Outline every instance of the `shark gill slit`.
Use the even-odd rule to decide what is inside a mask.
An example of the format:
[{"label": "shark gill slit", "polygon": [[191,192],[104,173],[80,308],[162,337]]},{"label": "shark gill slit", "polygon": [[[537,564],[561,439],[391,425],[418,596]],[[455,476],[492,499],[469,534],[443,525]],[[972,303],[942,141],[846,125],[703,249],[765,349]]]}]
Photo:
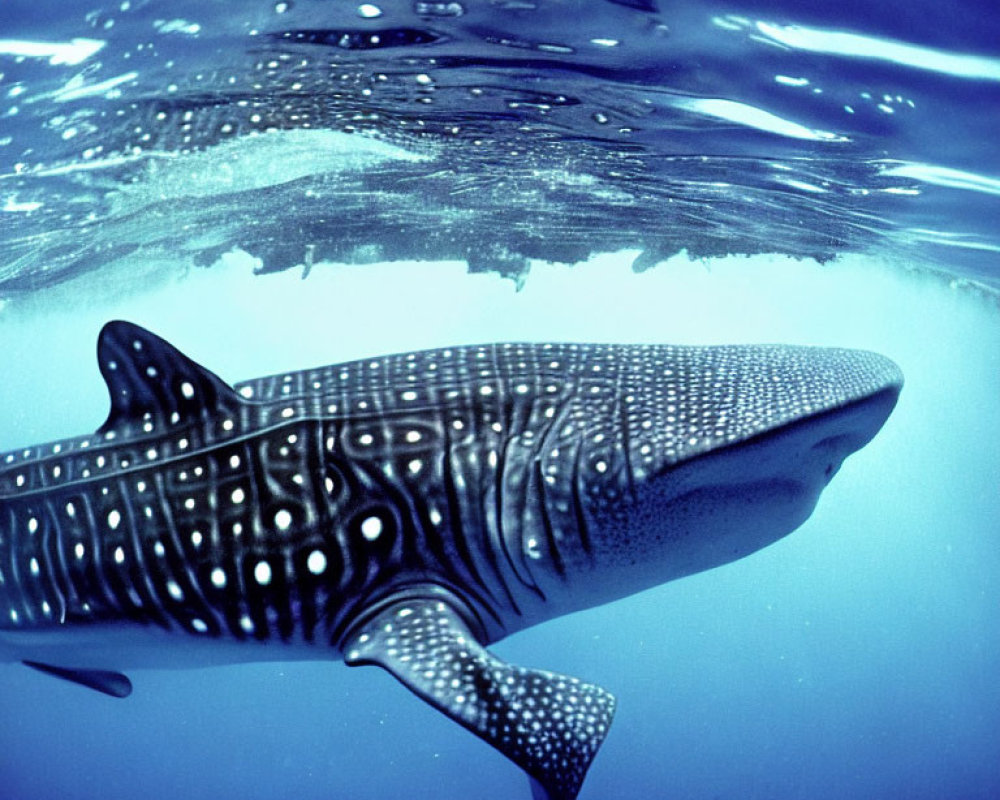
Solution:
[{"label": "shark gill slit", "polygon": [[485,503],[489,501],[489,493],[486,488],[483,474],[481,470],[482,459],[477,459],[477,466],[476,485],[478,490],[469,504],[480,524],[471,526],[471,533],[479,533],[481,540],[478,544],[492,570],[494,575],[501,586],[511,607],[520,615],[521,611],[497,554],[497,544],[507,559],[508,564],[511,564],[505,543],[500,539],[498,543],[492,539],[501,537],[499,523],[491,527],[486,510]]},{"label": "shark gill slit", "polygon": [[[99,482],[95,481],[91,486],[87,506],[86,523],[74,531],[76,543],[65,541],[66,552],[71,574],[76,575],[85,616],[90,616],[105,610],[117,608],[117,599],[107,586],[107,578],[97,563],[100,559],[98,528],[97,500],[93,493],[100,491]],[[129,524],[130,516],[127,509],[123,509],[123,524]],[[73,552],[77,546],[85,546],[86,550],[83,556]]]},{"label": "shark gill slit", "polygon": [[[40,535],[37,551],[41,562],[39,566],[39,587],[38,591],[40,599],[39,606],[43,618],[47,620],[51,619],[52,609],[60,604],[54,599],[59,594],[52,560],[50,556],[51,530],[51,521],[48,514],[48,502],[44,501],[38,512]],[[46,610],[45,603],[49,604]]]},{"label": "shark gill slit", "polygon": [[5,591],[11,599],[11,605],[15,605],[15,598],[17,598],[17,604],[28,614],[30,610],[24,591],[16,555],[20,552],[20,539],[23,534],[14,508],[9,508],[6,514],[9,533],[7,538],[8,546],[3,572]]},{"label": "shark gill slit", "polygon": [[580,496],[581,486],[580,464],[583,456],[583,446],[578,443],[575,449],[570,483],[572,504],[582,548],[588,555],[593,556],[592,543],[585,514]]},{"label": "shark gill slit", "polygon": [[[355,467],[368,496],[375,501],[361,506],[369,511],[379,511],[383,524],[383,532],[370,543],[365,543],[364,537],[353,537],[359,542],[369,564],[368,574],[363,578],[366,585],[370,584],[388,568],[389,572],[397,571],[405,565],[404,553],[405,525],[400,508],[395,503],[395,494],[391,481],[376,464],[357,463]],[[390,545],[391,549],[383,554],[378,551],[391,532],[393,536]],[[375,562],[371,561],[368,555],[368,549],[375,549]]]},{"label": "shark gill slit", "polygon": [[[22,603],[26,619],[34,623],[40,614],[42,588],[37,580],[29,580],[21,590]],[[17,565],[16,575],[20,580],[26,570],[31,572],[31,558],[37,558],[40,554],[31,547],[37,534],[37,528],[34,532],[30,530],[21,533],[26,546],[20,550],[20,560],[15,556],[14,561]],[[23,508],[25,518],[34,517],[34,509]],[[21,529],[26,527],[22,522]]]},{"label": "shark gill slit", "polygon": [[[566,572],[564,563],[558,548],[558,544],[550,516],[541,461],[536,458],[533,462],[533,475],[537,483],[538,503],[539,513],[542,519],[547,544],[553,567],[561,578],[566,579]],[[545,599],[544,594],[539,590],[541,597]]]},{"label": "shark gill slit", "polygon": [[616,397],[618,425],[622,436],[621,446],[629,496],[633,503],[635,502],[636,494],[631,454],[631,438],[628,411],[625,406],[621,390],[622,376],[620,371],[614,396]]},{"label": "shark gill slit", "polygon": [[[434,581],[450,592],[462,594],[462,603],[472,602],[475,607],[484,608],[499,623],[500,617],[483,595],[486,589],[479,581],[470,582],[466,573],[461,569],[462,565],[468,567],[468,560],[459,552],[459,564],[454,563],[454,558],[449,558],[441,543],[436,528],[430,520],[423,503],[418,507],[413,498],[419,493],[408,491],[398,483],[402,478],[393,479],[376,468],[365,471],[371,481],[383,494],[386,499],[386,506],[395,519],[398,533],[394,549],[398,554],[395,559],[391,559],[390,572],[405,574],[414,568],[420,572],[438,573],[439,579]],[[418,554],[428,550],[438,557],[429,561]],[[466,545],[464,531],[458,530],[455,539]],[[432,544],[436,538],[439,544]]]},{"label": "shark gill slit", "polygon": [[67,601],[63,591],[60,586],[60,580],[65,579],[65,575],[60,575],[59,568],[65,568],[65,563],[59,552],[60,542],[60,530],[54,498],[47,498],[44,502],[43,518],[47,519],[43,533],[41,549],[45,556],[45,570],[50,582],[51,592],[51,602],[53,606],[53,618],[58,619],[60,624],[64,623],[66,615]]},{"label": "shark gill slit", "polygon": [[[486,500],[490,493],[486,489],[483,472],[485,462],[486,477],[492,483],[494,523],[492,530],[484,507],[480,516],[486,555],[504,590],[513,609],[520,615],[521,611],[501,563],[497,556],[497,547],[491,546],[497,544],[517,582],[529,590],[538,593],[537,587],[524,579],[511,556],[508,539],[505,535],[502,515],[503,507],[503,447],[497,446],[492,448],[498,460],[495,467],[490,466],[486,451],[480,454],[483,458],[477,459],[477,468],[480,472],[479,482],[483,491],[479,496]],[[488,348],[491,378],[482,384],[492,389],[489,396],[490,414],[480,414],[477,421],[483,425],[483,429],[477,431],[477,440],[485,442],[488,449],[489,443],[500,436],[510,436],[510,417],[505,408],[512,400],[505,403],[504,398],[509,397],[507,382],[503,377],[507,371],[499,361],[500,348],[495,345]],[[491,416],[495,424],[499,424],[501,433],[496,434],[487,420]],[[490,541],[491,536],[496,536],[496,543]],[[473,390],[469,387],[470,397]],[[489,476],[489,469],[494,473]],[[481,394],[478,402],[482,402]]]},{"label": "shark gill slit", "polygon": [[[422,502],[418,505],[414,503],[413,510],[418,526],[424,531],[424,540],[434,560],[438,563],[447,564],[448,570],[454,575],[460,578],[464,577],[464,561],[460,555],[458,565],[451,563],[446,556],[445,541],[441,534],[440,525],[435,525],[431,519],[427,502]],[[419,496],[417,492],[413,496]]]},{"label": "shark gill slit", "polygon": [[[250,462],[249,498],[238,505],[240,510],[232,522],[242,526],[239,536],[244,545],[236,550],[242,554],[241,572],[245,576],[247,600],[258,637],[263,640],[273,637],[287,643],[295,632],[288,605],[290,588],[288,569],[289,537],[294,535],[293,528],[284,533],[271,525],[275,507],[289,510],[296,525],[305,524],[301,502],[289,496],[275,466],[271,471],[263,467],[270,461],[276,465],[284,461],[270,456],[270,448],[279,440],[284,440],[292,430],[307,436],[303,427],[277,425],[259,440],[254,458]],[[217,510],[227,505],[224,496],[227,492],[216,479],[214,485]],[[257,574],[261,564],[267,564],[267,580],[261,580]]]},{"label": "shark gill slit", "polygon": [[[322,490],[320,479],[324,466],[321,455],[324,440],[322,420],[311,418],[300,426],[303,439],[297,450],[298,456],[298,470],[292,477],[293,485],[298,486],[303,499],[302,505],[307,515],[303,521],[304,530],[291,544],[286,557],[287,605],[288,611],[304,642],[311,641],[314,635],[317,584],[308,568],[308,553],[315,549],[325,551],[326,547],[316,543],[316,538],[321,538],[325,519]],[[327,571],[333,563],[332,559],[327,558]],[[301,483],[295,481],[295,474],[302,476]]]},{"label": "shark gill slit", "polygon": [[[317,428],[317,420],[305,419],[298,423],[276,429],[274,438],[268,440],[269,444],[288,440],[293,434],[297,437],[293,451],[296,461],[280,476],[276,472],[262,471],[264,488],[267,492],[268,504],[264,505],[256,498],[250,509],[266,508],[268,518],[276,508],[293,509],[292,518],[297,522],[288,531],[270,530],[263,518],[254,521],[250,526],[260,534],[258,540],[272,570],[272,579],[262,590],[264,613],[270,608],[275,618],[277,634],[283,642],[290,642],[296,634],[296,621],[292,609],[292,596],[298,587],[294,555],[295,549],[301,545],[310,527],[314,527],[317,522],[306,514],[319,500],[314,496],[299,497],[287,488],[292,475],[306,473],[310,468],[307,458],[308,443]],[[267,454],[261,454],[261,464],[268,461]],[[296,528],[302,528],[300,536]],[[284,446],[279,447],[279,456]]]},{"label": "shark gill slit", "polygon": [[48,570],[39,562],[46,557],[44,536],[47,530],[48,521],[41,510],[34,508],[26,509],[27,514],[37,520],[37,528],[33,533],[29,530],[29,537],[32,541],[31,557],[38,561],[37,566],[29,560],[29,569],[34,580],[28,590],[28,595],[33,621],[46,618],[43,604],[47,602],[50,593],[47,578]]},{"label": "shark gill slit", "polygon": [[[522,570],[511,549],[508,533],[505,529],[504,512],[507,494],[504,488],[504,479],[506,460],[506,448],[509,443],[509,439],[502,447],[496,447],[497,461],[493,474],[493,483],[492,490],[494,497],[494,516],[497,536],[499,545],[515,577],[524,587],[540,596],[543,601],[544,597],[536,586],[527,578],[522,575]],[[513,534],[518,534],[516,529]]]},{"label": "shark gill slit", "polygon": [[[508,461],[507,449],[515,444],[513,438],[509,438],[505,443],[503,448],[499,448],[497,471],[496,473],[498,506],[497,511],[497,522],[503,551],[515,575],[520,583],[544,602],[546,598],[542,591],[531,578],[530,571],[524,563],[523,548],[525,513],[528,507],[530,491],[529,481],[523,480],[519,482],[517,494],[507,491],[504,483],[506,468]],[[508,534],[503,529],[503,508],[500,504],[501,496],[505,505],[513,505],[513,515],[517,525],[513,533],[516,538],[513,552]],[[534,454],[529,454],[528,459],[534,458]],[[512,493],[517,502],[512,502]],[[521,573],[527,573],[526,577]]]},{"label": "shark gill slit", "polygon": [[[309,643],[315,642],[315,630],[321,621],[319,597],[319,580],[325,580],[329,588],[332,580],[337,580],[338,586],[332,589],[332,593],[338,591],[342,573],[336,574],[338,560],[332,557],[330,540],[335,539],[329,505],[323,481],[327,473],[326,455],[324,449],[327,436],[327,428],[320,419],[316,421],[315,435],[309,438],[308,447],[303,447],[303,457],[307,465],[305,474],[309,480],[315,514],[315,528],[310,535],[302,540],[292,556],[292,568],[298,571],[298,578],[291,583],[300,605],[299,616],[303,640]],[[312,575],[308,567],[308,553],[314,550],[322,552],[326,560],[325,579]]]},{"label": "shark gill slit", "polygon": [[[129,542],[136,565],[135,570],[126,570],[125,575],[126,589],[125,594],[128,598],[128,587],[132,586],[140,600],[136,613],[145,612],[145,620],[152,620],[168,631],[172,627],[169,616],[161,602],[147,560],[143,551],[143,536],[131,497],[131,493],[125,485],[130,476],[127,472],[117,482],[120,503],[122,508],[122,524],[127,532]],[[95,539],[98,526],[96,515],[92,513],[89,527]],[[142,582],[137,586],[132,577],[137,571],[142,577]],[[102,575],[101,584],[106,586],[107,580]],[[96,557],[101,551],[91,551]]]},{"label": "shark gill slit", "polygon": [[[455,482],[452,455],[453,444],[448,425],[444,423],[444,445],[440,456],[443,482],[448,505],[448,523],[451,528],[456,548],[463,563],[469,572],[470,576],[492,602],[496,603],[499,599],[493,589],[485,580],[470,548],[466,530],[462,515],[462,501]],[[506,589],[506,585],[501,581],[502,586],[515,611],[520,615],[520,610]]]},{"label": "shark gill slit", "polygon": [[[98,604],[119,612],[123,611],[110,585],[103,558],[102,538],[96,514],[92,514],[89,524],[83,528],[87,548],[85,557],[79,560],[84,571],[91,576],[90,585],[90,595],[87,599],[93,609]],[[123,522],[129,529],[137,529],[138,523],[125,486],[126,477],[109,482],[118,489],[124,509]],[[98,491],[98,482],[94,482],[93,489]],[[113,489],[109,488],[109,496],[113,496]],[[169,623],[164,626],[169,629]]]},{"label": "shark gill slit", "polygon": [[[421,522],[428,536],[427,541],[433,555],[440,564],[444,565],[445,576],[447,581],[446,588],[456,593],[460,593],[464,602],[472,608],[476,614],[480,615],[484,612],[489,615],[495,625],[502,625],[502,617],[487,594],[488,590],[477,581],[470,580],[461,556],[457,559],[447,557],[440,534],[439,526],[434,525],[425,506],[422,505],[418,510]],[[480,620],[479,627],[484,627]]]},{"label": "shark gill slit", "polygon": [[[222,569],[225,579],[225,585],[216,588],[221,608],[219,612],[229,633],[239,641],[245,641],[252,633],[243,629],[241,621],[244,617],[249,618],[249,610],[245,601],[246,588],[243,579],[242,562],[231,531],[224,532],[222,522],[214,515],[209,519],[209,529],[202,533],[208,543],[208,551],[213,554],[212,569]],[[234,454],[246,468],[243,474],[248,474],[255,464],[254,451],[249,438],[239,437],[230,443],[235,449]],[[184,537],[178,527],[178,539],[185,551],[195,557],[194,546],[189,537]],[[247,485],[252,495],[255,490],[253,480],[248,480]],[[210,570],[208,580],[212,580]]]},{"label": "shark gill slit", "polygon": [[500,618],[485,594],[487,590],[477,581],[469,581],[468,566],[467,562],[460,551],[457,559],[448,556],[439,526],[431,520],[426,502],[417,502],[420,492],[399,492],[413,523],[415,535],[414,544],[419,536],[421,548],[430,552],[432,557],[430,565],[419,559],[422,567],[438,568],[449,587],[462,586],[463,592],[471,597],[474,606],[480,609],[486,609],[498,624]]},{"label": "shark gill slit", "polygon": [[[420,558],[420,553],[426,551],[429,547],[427,532],[421,523],[413,498],[415,493],[405,489],[405,478],[399,477],[400,471],[394,469],[395,480],[385,476],[385,490],[391,502],[398,510],[400,521],[400,538],[401,562],[404,566],[419,565],[422,569],[427,566],[424,560]],[[413,535],[407,536],[407,530]]]},{"label": "shark gill slit", "polygon": [[[65,586],[66,608],[64,613],[68,615],[71,608],[79,608],[84,601],[85,595],[75,583],[70,560],[70,525],[62,525],[56,516],[56,539],[55,546],[62,580]],[[71,496],[75,511],[75,525],[88,524],[93,524],[93,515],[91,509],[91,499],[87,493]],[[64,616],[61,623],[66,621]]]},{"label": "shark gill slit", "polygon": [[[407,498],[408,493],[398,487],[394,480],[377,469],[373,469],[370,476],[373,484],[379,488],[386,500],[385,506],[388,512],[396,521],[397,535],[394,543],[395,557],[390,559],[396,569],[402,571],[415,566],[423,567],[418,558],[418,538],[423,539],[424,530],[419,526],[415,510]],[[419,544],[424,545],[423,540]]]},{"label": "shark gill slit", "polygon": [[[336,592],[336,600],[328,603],[326,615],[331,643],[338,648],[363,616],[373,596],[378,596],[379,578],[384,578],[399,566],[398,554],[394,563],[393,552],[369,554],[368,545],[355,529],[362,511],[377,509],[383,518],[390,515],[395,529],[392,551],[397,550],[401,536],[401,521],[386,501],[373,506],[365,503],[363,499],[378,495],[376,490],[384,488],[380,479],[381,473],[376,466],[368,468],[357,462],[349,466],[351,484],[347,493],[348,500],[354,498],[357,507],[341,515],[339,528],[344,537],[343,559],[345,564],[345,579],[341,581],[342,591]],[[386,530],[382,536],[390,535]],[[388,528],[387,520],[382,523]],[[362,498],[360,505],[356,498]]]},{"label": "shark gill slit", "polygon": [[[156,471],[152,477],[158,502],[163,519],[162,530],[170,546],[163,557],[165,562],[173,561],[171,568],[175,579],[181,587],[187,602],[196,605],[198,617],[205,623],[207,629],[202,635],[217,637],[221,636],[222,628],[215,609],[203,592],[195,566],[197,559],[189,556],[164,491],[162,472]],[[210,474],[217,469],[213,458],[207,459]],[[189,629],[192,623],[190,619],[178,620],[185,629]]]},{"label": "shark gill slit", "polygon": [[41,610],[41,599],[44,595],[44,589],[37,580],[30,580],[21,585],[22,577],[26,567],[30,571],[31,558],[37,559],[41,554],[32,547],[37,531],[28,529],[25,521],[29,519],[40,519],[34,508],[24,505],[20,508],[23,519],[19,520],[17,511],[11,509],[9,526],[12,532],[16,532],[17,538],[11,537],[11,569],[8,578],[8,584],[13,577],[19,587],[20,606],[23,610],[25,621],[36,622]]},{"label": "shark gill slit", "polygon": [[[351,495],[354,477],[338,455],[343,446],[344,426],[332,418],[322,421],[317,445],[319,452],[319,462],[323,480],[317,490],[317,504],[320,528],[318,534],[325,547],[330,547],[329,557],[335,549],[340,571],[334,592],[343,591],[353,578],[347,544],[343,537],[343,532],[337,523],[344,504]],[[330,490],[324,485],[326,480],[330,480]]]}]

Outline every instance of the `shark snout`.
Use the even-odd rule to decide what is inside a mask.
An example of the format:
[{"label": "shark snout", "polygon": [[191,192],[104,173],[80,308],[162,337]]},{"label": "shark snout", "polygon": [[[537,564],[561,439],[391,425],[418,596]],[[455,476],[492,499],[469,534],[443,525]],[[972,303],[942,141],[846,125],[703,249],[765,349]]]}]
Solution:
[{"label": "shark snout", "polygon": [[884,425],[896,404],[900,385],[894,382],[847,404],[801,419],[759,436],[744,445],[731,448],[728,455],[721,455],[716,466],[738,483],[742,480],[757,487],[784,487],[774,497],[785,497],[777,506],[785,505],[785,515],[776,513],[774,517],[787,516],[789,530],[808,518],[822,491],[838,472],[846,459],[869,443]]},{"label": "shark snout", "polygon": [[896,363],[876,353],[847,349],[767,345],[697,348],[676,348],[657,376],[643,384],[629,387],[639,409],[629,414],[630,463],[635,469],[634,477],[655,476],[697,458],[778,435],[804,426],[811,432],[798,441],[804,448],[816,448],[815,461],[827,460],[822,471],[832,477],[845,456],[864,445],[884,423],[895,402],[904,381]]},{"label": "shark snout", "polygon": [[828,394],[838,400],[828,409],[818,409],[791,426],[803,429],[804,441],[814,440],[802,462],[814,466],[818,490],[826,486],[838,471],[846,458],[870,442],[886,422],[897,402],[903,383],[903,376],[899,367],[890,359],[872,352],[837,349],[818,350],[813,381],[826,381]]},{"label": "shark snout", "polygon": [[[635,481],[637,502],[627,512],[628,525],[616,521],[592,537],[601,545],[611,541],[620,552],[623,538],[640,543],[641,558],[648,560],[648,570],[661,580],[677,578],[741,558],[774,542],[802,524],[812,513],[823,490],[849,456],[869,442],[886,422],[896,402],[901,382],[891,377],[857,389],[846,402],[813,405],[774,424],[764,424],[749,435],[727,441],[697,442],[694,451]],[[821,398],[826,390],[821,384],[814,392]]]}]

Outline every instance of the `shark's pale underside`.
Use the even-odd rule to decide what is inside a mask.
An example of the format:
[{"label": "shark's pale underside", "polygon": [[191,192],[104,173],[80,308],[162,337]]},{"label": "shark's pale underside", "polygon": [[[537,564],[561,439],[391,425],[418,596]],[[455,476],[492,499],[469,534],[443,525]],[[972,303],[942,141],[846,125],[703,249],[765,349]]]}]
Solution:
[{"label": "shark's pale underside", "polygon": [[111,397],[111,414],[97,433],[0,456],[0,656],[119,697],[131,692],[127,668],[295,658],[343,658],[349,665],[378,664],[420,697],[509,757],[529,775],[537,798],[574,799],[612,720],[615,699],[602,688],[571,677],[505,663],[485,647],[516,630],[743,557],[790,532],[809,516],[820,492],[847,455],[869,442],[891,413],[903,379],[894,363],[869,352],[782,346],[687,347],[650,345],[512,344],[465,346],[380,357],[265,378],[230,387],[160,338],[128,322],[111,322],[100,333],[97,357]]}]

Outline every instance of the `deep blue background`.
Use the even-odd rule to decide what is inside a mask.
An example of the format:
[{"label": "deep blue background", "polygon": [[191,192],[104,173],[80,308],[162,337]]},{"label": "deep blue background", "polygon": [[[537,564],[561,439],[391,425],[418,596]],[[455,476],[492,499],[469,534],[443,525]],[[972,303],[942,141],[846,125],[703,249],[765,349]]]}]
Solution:
[{"label": "deep blue background", "polygon": [[[717,798],[993,798],[1000,788],[997,608],[1000,564],[996,541],[1000,455],[997,451],[1000,325],[993,302],[929,278],[860,260],[824,267],[788,261],[716,260],[710,269],[680,259],[641,277],[629,273],[628,257],[612,256],[585,267],[538,269],[520,294],[494,279],[469,279],[458,265],[390,265],[322,271],[304,282],[290,273],[251,279],[246,262],[115,300],[81,291],[42,293],[29,308],[13,304],[0,315],[0,374],[5,374],[0,440],[13,446],[92,429],[106,414],[106,397],[93,360],[93,340],[104,318],[123,316],[152,327],[228,380],[400,348],[485,340],[783,341],[870,347],[897,359],[908,378],[899,406],[878,438],[844,464],[809,521],[788,538],[748,559],[517,634],[494,648],[504,658],[595,680],[618,694],[616,720],[580,797]],[[411,696],[380,670],[322,662],[132,674],[135,694],[120,702],[11,664],[0,666],[0,778],[5,800],[272,797],[446,800],[527,798],[527,783],[512,764]]]},{"label": "deep blue background", "polygon": [[[93,430],[106,416],[106,397],[92,356],[96,332],[109,317],[127,317],[159,332],[229,380],[395,350],[483,340],[786,341],[874,348],[898,360],[908,379],[900,404],[882,435],[845,465],[802,530],[750,559],[518,634],[495,648],[505,658],[598,681],[619,695],[620,711],[580,798],[992,798],[1000,796],[1000,549],[1000,334],[998,266],[1000,80],[963,78],[896,64],[783,49],[712,23],[715,15],[847,31],[997,60],[1000,17],[992,3],[681,4],[539,2],[534,10],[468,2],[461,18],[418,19],[410,3],[382,3],[384,18],[362,21],[352,3],[300,0],[278,20],[272,3],[139,2],[128,13],[10,0],[0,7],[0,37],[62,42],[83,35],[109,42],[97,58],[76,67],[0,56],[0,206],[39,202],[39,209],[0,211],[0,450]],[[320,662],[134,674],[135,695],[120,703],[14,665],[0,665],[0,800],[370,798],[521,800],[527,784],[515,767],[411,696],[380,671]],[[313,60],[354,59],[343,74],[386,72],[391,91],[370,101],[382,116],[368,133],[428,157],[431,161],[377,160],[303,177],[300,160],[317,155],[282,138],[236,167],[263,185],[230,193],[214,184],[226,159],[260,141],[241,138],[217,150],[220,119],[251,125],[236,105],[257,75],[248,29],[408,27],[420,24],[449,35],[435,47],[323,52]],[[727,98],[850,139],[840,144],[795,139],[676,110],[677,97]],[[314,80],[290,99],[339,132],[363,82]],[[693,264],[682,255],[638,276],[629,265],[654,264],[680,244],[693,253],[730,252],[854,252],[839,262],[721,258]],[[482,252],[493,269],[528,239],[537,256],[523,289],[463,273]],[[569,270],[545,265],[545,247],[568,230],[593,251],[623,250]],[[119,95],[60,101],[54,92],[132,72]],[[306,244],[352,245],[308,276],[280,270],[301,263]],[[951,185],[882,173],[898,160],[951,170]],[[423,105],[413,77],[444,56],[432,105]],[[252,97],[285,101],[294,75],[280,72]],[[140,157],[94,170],[83,152],[102,143],[115,155]],[[200,23],[200,35],[159,34],[153,22],[172,17]],[[147,109],[169,95],[187,103],[157,128]],[[181,114],[197,115],[195,154],[180,155]],[[508,100],[572,97],[546,114]],[[438,135],[458,117],[469,133],[442,147]],[[573,45],[571,56],[531,48],[540,42]],[[806,90],[777,84],[774,76],[809,77]],[[592,37],[621,37],[619,48],[593,47]],[[421,118],[436,136],[414,137],[412,120]],[[651,241],[614,237],[630,224]],[[136,144],[136,125],[155,134],[149,146]],[[396,254],[364,249],[391,237]],[[489,87],[482,101],[470,99],[469,87]],[[465,251],[446,248],[473,232]],[[823,190],[796,189],[783,175]],[[893,113],[876,108],[889,94]]]}]

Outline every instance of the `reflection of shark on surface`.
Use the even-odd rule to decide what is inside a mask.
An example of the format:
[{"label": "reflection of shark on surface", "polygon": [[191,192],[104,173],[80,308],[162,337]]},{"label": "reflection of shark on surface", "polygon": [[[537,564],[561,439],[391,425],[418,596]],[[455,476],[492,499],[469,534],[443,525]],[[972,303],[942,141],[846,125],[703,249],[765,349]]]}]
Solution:
[{"label": "reflection of shark on surface", "polygon": [[615,699],[600,687],[554,673],[507,664],[484,648],[518,629],[740,558],[784,536],[804,521],[842,460],[874,437],[894,406],[903,379],[893,363],[869,352],[780,346],[687,347],[555,344],[504,344],[450,348],[368,359],[229,386],[154,335],[126,322],[111,322],[101,332],[97,356],[111,396],[111,415],[96,434],[9,453],[0,459],[0,657],[121,697],[132,691],[122,669],[260,660],[343,658],[349,665],[378,664],[430,704],[508,756],[530,775],[536,798],[574,799],[611,722]]}]

